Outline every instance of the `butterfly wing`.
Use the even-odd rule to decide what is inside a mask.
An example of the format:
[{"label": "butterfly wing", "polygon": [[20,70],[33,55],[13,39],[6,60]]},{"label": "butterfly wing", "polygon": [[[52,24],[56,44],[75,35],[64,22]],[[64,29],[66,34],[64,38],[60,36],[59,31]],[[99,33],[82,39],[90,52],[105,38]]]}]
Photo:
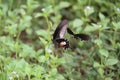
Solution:
[{"label": "butterfly wing", "polygon": [[70,35],[74,35],[74,34],[69,27],[68,29],[67,27],[67,31]]},{"label": "butterfly wing", "polygon": [[90,40],[90,36],[86,34],[76,34],[73,36],[77,39],[80,38],[80,39],[85,41]]},{"label": "butterfly wing", "polygon": [[86,41],[90,39],[89,35],[85,34],[74,34],[70,28],[67,28],[67,31],[69,34],[75,36],[73,37],[77,39],[80,38],[81,40],[85,40]]},{"label": "butterfly wing", "polygon": [[65,20],[61,21],[59,25],[57,27],[53,35],[53,40],[57,39],[64,38],[64,36],[66,32],[68,26],[68,22],[65,18]]}]

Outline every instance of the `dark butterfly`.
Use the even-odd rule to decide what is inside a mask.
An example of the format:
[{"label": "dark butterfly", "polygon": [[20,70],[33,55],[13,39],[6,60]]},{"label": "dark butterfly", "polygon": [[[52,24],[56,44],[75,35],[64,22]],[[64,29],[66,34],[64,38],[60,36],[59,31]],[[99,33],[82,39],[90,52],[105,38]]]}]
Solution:
[{"label": "dark butterfly", "polygon": [[66,20],[62,20],[64,21],[61,21],[59,25],[57,27],[53,35],[53,43],[54,43],[56,47],[61,47],[65,48],[65,49],[69,47],[69,41],[66,39],[64,39],[64,34],[65,36],[66,30],[70,35],[75,36],[73,37],[77,39],[80,38],[82,40],[89,40],[90,38],[88,35],[84,34],[74,34],[68,27],[68,21]]},{"label": "dark butterfly", "polygon": [[69,47],[69,41],[66,39],[64,39],[64,36],[67,30],[68,25],[68,21],[66,20],[64,20],[61,22],[60,23],[57,27],[53,35],[53,43],[54,43],[56,47],[61,47],[65,48],[65,49]]}]

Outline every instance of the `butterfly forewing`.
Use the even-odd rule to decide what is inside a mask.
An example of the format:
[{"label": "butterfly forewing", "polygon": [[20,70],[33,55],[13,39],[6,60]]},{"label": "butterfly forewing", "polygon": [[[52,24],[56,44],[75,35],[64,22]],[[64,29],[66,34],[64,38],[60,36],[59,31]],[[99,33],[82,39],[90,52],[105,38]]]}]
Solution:
[{"label": "butterfly forewing", "polygon": [[53,39],[57,39],[64,38],[64,36],[66,32],[68,25],[68,21],[66,20],[65,20],[61,21],[61,22],[56,29],[53,35]]}]

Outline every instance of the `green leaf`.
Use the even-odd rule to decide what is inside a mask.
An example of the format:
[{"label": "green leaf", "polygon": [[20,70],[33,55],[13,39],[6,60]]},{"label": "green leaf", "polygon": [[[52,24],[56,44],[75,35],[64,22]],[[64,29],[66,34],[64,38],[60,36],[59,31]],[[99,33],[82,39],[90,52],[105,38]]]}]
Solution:
[{"label": "green leaf", "polygon": [[88,16],[92,14],[93,12],[94,14],[94,8],[90,6],[86,6],[86,8],[84,10],[85,16]]},{"label": "green leaf", "polygon": [[43,38],[39,37],[41,42],[45,45],[47,44],[47,41]]},{"label": "green leaf", "polygon": [[59,7],[62,8],[60,9],[65,8],[70,6],[70,3],[66,1],[61,1],[63,2],[60,2]]},{"label": "green leaf", "polygon": [[52,68],[50,72],[49,73],[53,75],[56,75],[57,73],[57,69],[56,68]]},{"label": "green leaf", "polygon": [[[37,35],[41,36],[47,40],[50,40],[50,34],[45,30],[38,30],[36,31]],[[48,36],[45,36],[46,35]]]},{"label": "green leaf", "polygon": [[46,61],[46,57],[44,56],[40,56],[38,59],[39,62],[45,62]]},{"label": "green leaf", "polygon": [[101,25],[97,24],[93,24],[92,22],[92,26],[85,26],[87,27],[83,30],[86,32],[90,32],[98,30],[101,28]]},{"label": "green leaf", "polygon": [[73,22],[73,27],[81,27],[79,26],[83,25],[83,21],[79,19],[75,19]]},{"label": "green leaf", "polygon": [[101,20],[104,20],[105,18],[105,16],[101,13],[99,13],[99,16]]},{"label": "green leaf", "polygon": [[37,18],[41,17],[42,16],[44,15],[41,13],[34,13],[34,17]]},{"label": "green leaf", "polygon": [[114,80],[110,77],[106,77],[105,80]]},{"label": "green leaf", "polygon": [[112,22],[113,26],[117,29],[120,29],[120,22],[115,23],[117,22]]},{"label": "green leaf", "polygon": [[104,70],[101,68],[99,68],[98,71],[101,76],[105,75],[104,74]]},{"label": "green leaf", "polygon": [[34,57],[35,56],[35,52],[33,48],[31,46],[24,44],[20,45],[22,46],[22,51],[21,49],[20,56],[23,57]]},{"label": "green leaf", "polygon": [[[31,74],[36,76],[39,77],[45,72],[45,71],[44,67],[39,65],[34,65],[36,66],[32,67],[32,73]],[[38,71],[39,71],[39,72],[38,73]]]},{"label": "green leaf", "polygon": [[108,57],[109,54],[107,50],[105,49],[100,49],[99,52],[100,54],[106,57]]},{"label": "green leaf", "polygon": [[102,44],[102,40],[98,39],[97,39],[93,41],[95,42],[94,43],[98,44],[96,45],[101,45]]},{"label": "green leaf", "polygon": [[118,59],[107,59],[105,64],[106,66],[110,66],[114,65],[118,63]]},{"label": "green leaf", "polygon": [[31,26],[31,22],[32,18],[31,16],[26,16],[22,19],[20,19],[20,22],[18,26],[18,29],[21,31],[25,29],[26,29],[26,28]]},{"label": "green leaf", "polygon": [[98,62],[94,62],[93,66],[96,67],[100,67],[100,64]]},{"label": "green leaf", "polygon": [[106,29],[110,27],[107,26],[110,21],[110,19],[106,17],[101,13],[99,13],[100,21],[102,22],[99,22],[103,25],[103,29]]}]

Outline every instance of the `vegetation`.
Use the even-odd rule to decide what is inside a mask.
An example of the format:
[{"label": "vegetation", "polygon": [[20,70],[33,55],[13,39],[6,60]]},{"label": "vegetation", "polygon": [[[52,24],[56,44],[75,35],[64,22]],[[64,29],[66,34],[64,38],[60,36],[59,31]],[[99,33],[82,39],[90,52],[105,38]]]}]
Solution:
[{"label": "vegetation", "polygon": [[[119,80],[120,78],[120,0],[0,0],[0,80]],[[70,48],[66,49],[59,49],[55,48],[53,42],[52,44],[52,39],[54,31],[61,20],[66,18],[69,22],[69,27],[76,33],[83,33],[88,34],[92,39],[86,42],[78,39],[77,40],[72,37],[66,33],[65,38],[70,40]]]}]

